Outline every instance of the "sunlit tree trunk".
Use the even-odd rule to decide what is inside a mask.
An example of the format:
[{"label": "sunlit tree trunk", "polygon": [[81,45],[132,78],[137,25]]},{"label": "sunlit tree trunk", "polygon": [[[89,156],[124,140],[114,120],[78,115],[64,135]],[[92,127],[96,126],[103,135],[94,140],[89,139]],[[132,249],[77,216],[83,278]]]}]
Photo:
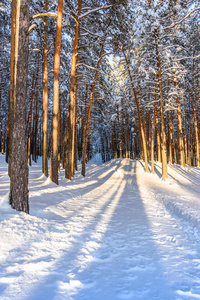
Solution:
[{"label": "sunlit tree trunk", "polygon": [[76,91],[77,91],[76,86],[77,60],[78,62],[78,50],[79,30],[80,22],[79,17],[81,13],[82,0],[78,0],[78,12],[76,18],[75,32],[74,36],[73,45],[72,56],[71,69],[71,73],[70,94],[69,115],[69,146],[68,157],[69,165],[65,167],[69,168],[68,172],[70,181],[74,174],[74,168],[75,152],[75,148],[76,126],[76,114],[75,116],[76,110],[76,96],[77,98]]},{"label": "sunlit tree trunk", "polygon": [[176,155],[175,151],[174,134],[173,116],[173,111],[170,111],[169,129],[169,162],[171,163],[175,163],[176,161],[175,155]]},{"label": "sunlit tree trunk", "polygon": [[151,109],[149,109],[148,114],[147,130],[147,134],[148,148],[147,147],[148,151],[148,158],[151,159]]},{"label": "sunlit tree trunk", "polygon": [[53,108],[52,129],[52,145],[51,166],[51,170],[50,177],[51,179],[54,183],[58,184],[58,138],[59,132],[58,134],[59,126],[58,118],[59,110],[59,102],[60,104],[59,95],[59,85],[60,63],[60,52],[61,48],[62,28],[63,6],[63,0],[58,0],[57,12],[56,33],[55,45],[54,60],[54,72],[53,93]]},{"label": "sunlit tree trunk", "polygon": [[185,155],[185,162],[187,165],[188,161],[188,145],[187,136],[187,132],[186,117],[186,113],[185,104],[184,106],[184,139]]},{"label": "sunlit tree trunk", "polygon": [[[178,95],[176,98],[177,108],[177,126],[178,144],[178,151],[179,161],[180,165],[185,166],[185,158],[184,149],[183,134],[182,123],[181,108],[179,100],[179,99]],[[175,89],[177,86],[176,77],[175,79],[174,77],[174,83]]]}]

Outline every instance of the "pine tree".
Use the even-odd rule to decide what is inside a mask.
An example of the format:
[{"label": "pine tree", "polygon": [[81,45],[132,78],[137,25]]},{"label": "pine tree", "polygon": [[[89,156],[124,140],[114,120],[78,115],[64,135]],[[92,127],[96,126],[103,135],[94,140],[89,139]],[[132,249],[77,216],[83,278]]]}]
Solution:
[{"label": "pine tree", "polygon": [[29,47],[28,49],[29,35],[27,34],[29,26],[29,9],[30,1],[23,0],[19,1],[13,3],[13,21],[16,16],[15,23],[15,46],[12,50],[14,51],[14,56],[11,52],[11,57],[15,62],[14,66],[13,91],[11,101],[12,102],[11,111],[10,128],[11,144],[9,145],[11,153],[10,178],[10,203],[13,208],[19,211],[23,211],[29,214],[28,189],[28,173],[27,154],[26,131],[26,111],[24,108],[27,104],[27,83],[28,61],[28,55]]}]

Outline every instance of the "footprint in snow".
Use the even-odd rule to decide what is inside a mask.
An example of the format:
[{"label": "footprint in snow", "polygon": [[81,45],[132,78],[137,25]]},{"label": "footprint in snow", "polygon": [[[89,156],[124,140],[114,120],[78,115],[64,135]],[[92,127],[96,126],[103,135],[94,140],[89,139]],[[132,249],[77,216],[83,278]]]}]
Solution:
[{"label": "footprint in snow", "polygon": [[102,262],[105,261],[103,262],[107,261],[106,262],[111,260],[111,257],[109,253],[98,253],[100,254],[97,253],[94,257],[93,255],[94,261],[98,262]]}]

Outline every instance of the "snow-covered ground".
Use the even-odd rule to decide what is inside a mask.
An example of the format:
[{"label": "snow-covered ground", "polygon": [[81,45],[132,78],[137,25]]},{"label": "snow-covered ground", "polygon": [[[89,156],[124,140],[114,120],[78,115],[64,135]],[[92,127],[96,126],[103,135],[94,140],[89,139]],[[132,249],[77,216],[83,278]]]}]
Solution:
[{"label": "snow-covered ground", "polygon": [[143,165],[140,161],[122,160],[115,160],[102,165],[93,161],[87,167],[87,177],[83,178],[78,171],[74,179],[70,182],[64,178],[64,171],[60,175],[59,187],[52,183],[41,174],[41,162],[30,167],[30,215],[13,211],[8,204],[9,181],[4,157],[0,155],[0,300],[91,300],[146,299],[144,300],[200,299],[200,168],[182,168],[178,166],[169,166],[169,179],[165,184],[161,179],[161,165],[156,163],[156,175],[145,174]]}]

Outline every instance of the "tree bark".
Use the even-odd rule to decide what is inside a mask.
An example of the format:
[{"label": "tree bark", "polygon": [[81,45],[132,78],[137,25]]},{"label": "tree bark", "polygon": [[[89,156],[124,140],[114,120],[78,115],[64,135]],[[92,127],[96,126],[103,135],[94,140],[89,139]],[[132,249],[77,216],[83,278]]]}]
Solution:
[{"label": "tree bark", "polygon": [[184,139],[185,155],[185,162],[187,165],[188,161],[188,148],[187,133],[186,118],[186,113],[185,104],[184,107]]},{"label": "tree bark", "polygon": [[32,78],[31,94],[30,97],[30,106],[28,116],[28,163],[30,167],[31,165],[31,135],[32,123],[33,107],[33,101],[35,90],[35,81],[36,83],[35,77],[35,73],[34,71]]},{"label": "tree bark", "polygon": [[[85,104],[84,117],[82,127],[82,160],[83,162],[83,154],[85,157],[85,145],[86,130],[86,126],[85,126],[87,119],[87,106],[88,90],[88,85],[86,85],[85,100]],[[85,176],[85,163],[82,162],[82,168],[81,174],[84,176]],[[84,160],[85,158],[84,156]]]},{"label": "tree bark", "polygon": [[58,0],[57,12],[56,33],[55,45],[54,60],[54,72],[53,93],[53,105],[52,134],[52,146],[51,165],[51,169],[50,178],[54,183],[58,184],[58,132],[59,128],[58,124],[59,104],[60,100],[59,99],[59,84],[60,62],[60,52],[61,48],[62,28],[63,6],[63,0]]},{"label": "tree bark", "polygon": [[156,113],[156,94],[155,96],[154,105],[153,118],[152,129],[151,144],[151,170],[152,174],[155,174],[154,161],[154,145],[155,133],[155,129]]},{"label": "tree bark", "polygon": [[[42,149],[43,147],[42,162],[43,160],[42,170],[45,176],[48,177],[48,57],[47,38],[47,18],[45,15],[44,20],[44,51],[43,56],[44,54],[43,71],[43,124],[42,128],[43,134],[43,142]],[[44,3],[44,10],[47,11],[47,0],[45,0]]]},{"label": "tree bark", "polygon": [[164,181],[165,181],[168,176],[167,167],[167,157],[166,138],[165,126],[164,117],[163,105],[162,88],[162,78],[161,65],[159,51],[158,47],[157,34],[155,34],[156,53],[157,62],[158,74],[159,91],[160,105],[160,112],[161,130],[161,140],[162,158],[162,177]]},{"label": "tree bark", "polygon": [[[194,76],[195,66],[195,62],[193,58],[193,89],[193,93],[192,97],[193,103],[192,102],[193,110],[194,125],[195,141],[195,166],[199,167],[200,166],[199,155],[200,154],[199,147],[199,134],[198,123],[196,109],[195,91],[195,80]],[[194,55],[194,50],[193,52],[193,57]]]},{"label": "tree bark", "polygon": [[[177,126],[178,144],[178,153],[180,166],[181,165],[185,167],[185,158],[184,147],[183,136],[182,119],[181,112],[181,108],[179,100],[179,99],[178,95],[176,98],[177,108]],[[175,79],[174,77],[174,83],[175,89],[177,86],[176,77]]]},{"label": "tree bark", "polygon": [[74,175],[74,170],[75,150],[76,127],[76,106],[77,98],[76,100],[77,94],[76,96],[77,92],[76,85],[77,83],[76,78],[77,69],[78,53],[78,48],[79,30],[80,22],[79,17],[81,13],[82,0],[78,0],[78,11],[76,19],[75,31],[73,43],[72,57],[71,68],[71,73],[70,94],[69,115],[69,144],[68,159],[69,163],[67,167],[69,168],[68,172],[69,176],[69,181]]},{"label": "tree bark", "polygon": [[119,109],[119,104],[117,107],[117,112],[118,128],[118,138],[119,136],[118,142],[119,158],[122,159],[122,140],[121,125],[121,121]]},{"label": "tree bark", "polygon": [[0,136],[1,146],[0,144],[1,149],[1,153],[4,154],[4,143],[3,130],[2,117],[1,110],[2,112],[1,103],[1,92],[2,82],[0,82]]},{"label": "tree bark", "polygon": [[10,148],[12,159],[10,173],[10,188],[9,201],[12,207],[13,208],[19,211],[23,211],[29,214],[28,187],[28,174],[27,151],[26,130],[27,126],[26,117],[27,95],[28,58],[28,54],[29,48],[28,49],[29,37],[27,33],[29,26],[29,12],[30,0],[17,0],[15,9],[16,9],[15,48],[15,55],[11,54],[11,59],[13,59],[15,63],[14,68],[14,78],[13,83],[12,104],[11,119],[12,125],[10,128],[11,141]]}]

